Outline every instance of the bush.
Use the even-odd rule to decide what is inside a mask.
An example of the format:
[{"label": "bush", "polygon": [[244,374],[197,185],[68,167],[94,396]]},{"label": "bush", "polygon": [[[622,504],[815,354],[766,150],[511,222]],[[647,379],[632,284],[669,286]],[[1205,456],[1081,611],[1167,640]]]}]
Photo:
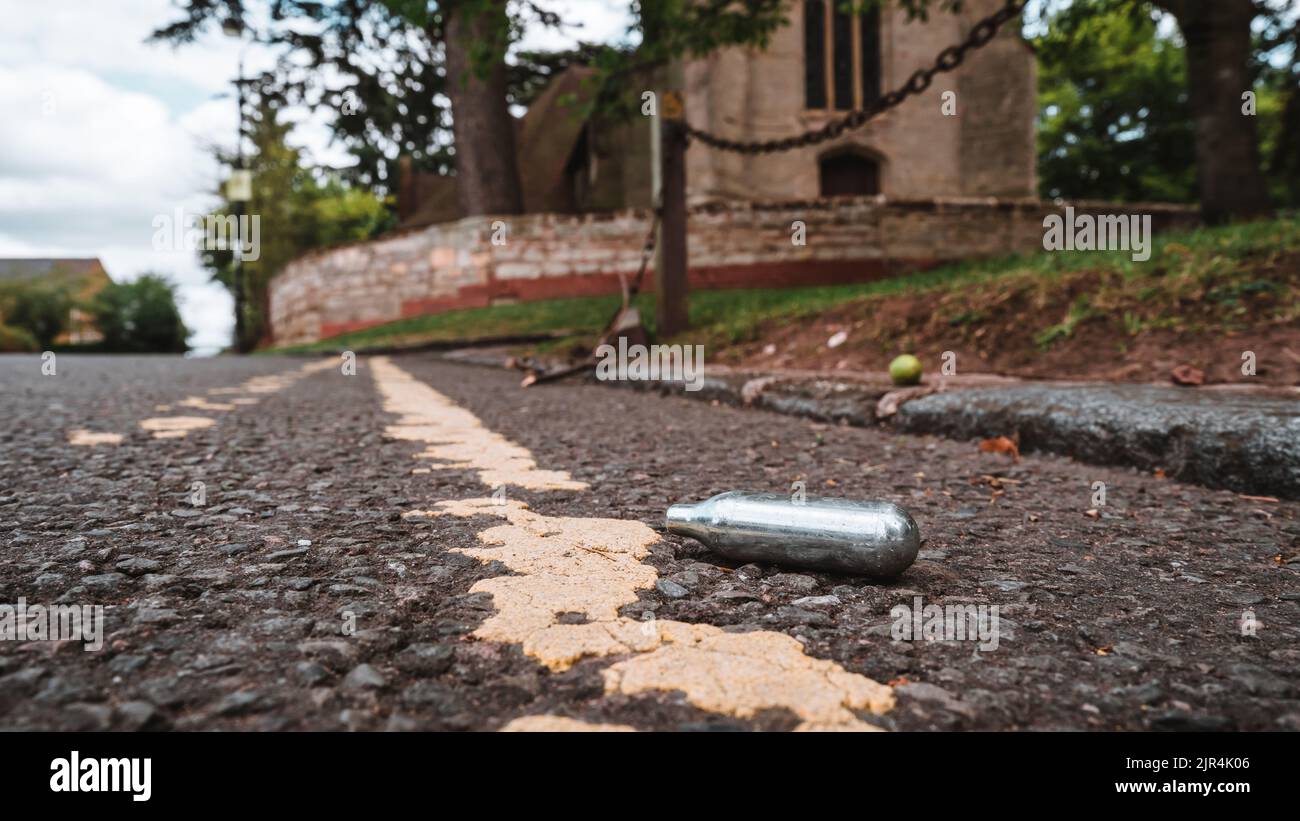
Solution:
[{"label": "bush", "polygon": [[178,353],[186,351],[189,332],[182,320],[176,304],[174,286],[162,276],[146,274],[129,283],[112,283],[97,293],[88,307],[96,326],[103,335],[103,350],[115,352],[162,353]]},{"label": "bush", "polygon": [[0,323],[0,352],[33,352],[41,349],[35,337],[25,329],[14,327]]},{"label": "bush", "polygon": [[67,329],[74,298],[71,290],[66,284],[54,282],[24,282],[9,285],[0,292],[0,312],[6,325],[26,331],[42,349],[48,348],[58,336]]}]

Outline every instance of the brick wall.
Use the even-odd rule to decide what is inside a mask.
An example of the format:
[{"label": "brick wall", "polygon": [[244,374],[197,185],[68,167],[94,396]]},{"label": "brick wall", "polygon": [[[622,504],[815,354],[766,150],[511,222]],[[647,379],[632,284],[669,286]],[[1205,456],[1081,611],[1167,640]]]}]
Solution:
[{"label": "brick wall", "polygon": [[[583,216],[543,214],[506,218],[505,244],[492,244],[494,217],[476,217],[310,254],[293,261],[271,284],[271,324],[275,344],[300,344],[411,316],[512,301],[618,293],[618,273],[636,274],[650,215],[640,210]],[[866,281],[952,260],[1042,249],[1043,217],[1064,207],[1036,200],[958,199],[891,200],[878,197],[853,200],[702,206],[691,209],[688,240],[691,287],[720,288],[831,284]],[[1105,203],[1075,202],[1077,213],[1151,213],[1156,231],[1195,225],[1195,211],[1179,206],[1144,204],[1121,207]],[[807,245],[793,245],[791,224],[798,219],[807,224]],[[647,274],[646,289],[653,288],[652,275]]]}]

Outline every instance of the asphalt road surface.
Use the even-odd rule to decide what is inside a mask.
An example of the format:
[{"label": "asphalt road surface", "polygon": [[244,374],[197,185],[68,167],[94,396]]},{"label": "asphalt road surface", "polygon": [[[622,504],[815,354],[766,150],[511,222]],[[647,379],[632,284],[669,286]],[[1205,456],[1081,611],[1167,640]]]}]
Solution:
[{"label": "asphalt road surface", "polygon": [[[58,357],[56,374],[44,376],[37,356],[0,356],[0,544],[0,604],[103,606],[102,649],[69,640],[0,640],[0,729],[901,729],[1300,729],[1300,503],[1254,499],[1117,468],[1098,468],[1059,458],[983,453],[972,443],[845,427],[599,385],[555,384],[520,390],[516,374],[410,355],[358,362],[355,375],[343,374],[339,359]],[[666,506],[737,488],[788,492],[800,480],[811,494],[890,500],[910,510],[924,537],[920,559],[899,578],[886,582],[726,562],[695,542],[661,533]],[[990,632],[961,640],[940,629],[898,639],[903,610],[917,606],[980,608]]]}]

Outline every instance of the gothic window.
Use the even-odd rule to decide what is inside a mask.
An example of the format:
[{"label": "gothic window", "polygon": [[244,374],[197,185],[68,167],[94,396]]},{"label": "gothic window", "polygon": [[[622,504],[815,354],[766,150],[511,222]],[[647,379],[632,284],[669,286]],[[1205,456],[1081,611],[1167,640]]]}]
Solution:
[{"label": "gothic window", "polygon": [[875,100],[880,95],[881,75],[880,16],[878,7],[856,13],[845,11],[843,0],[804,0],[805,69],[806,109],[844,111],[861,108]]},{"label": "gothic window", "polygon": [[880,193],[880,175],[879,164],[871,158],[855,153],[838,153],[825,156],[819,161],[820,193],[822,197],[874,195]]}]

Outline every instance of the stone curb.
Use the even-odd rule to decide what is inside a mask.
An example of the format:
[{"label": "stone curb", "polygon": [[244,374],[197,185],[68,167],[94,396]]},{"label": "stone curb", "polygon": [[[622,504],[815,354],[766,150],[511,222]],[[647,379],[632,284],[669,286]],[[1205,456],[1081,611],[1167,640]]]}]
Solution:
[{"label": "stone curb", "polygon": [[[585,382],[766,410],[830,423],[864,427],[885,424],[905,433],[937,435],[960,440],[1005,436],[1017,438],[1021,451],[1053,453],[1093,464],[1128,466],[1145,471],[1163,470],[1170,478],[1245,493],[1300,500],[1300,388],[1261,388],[1242,386],[1187,388],[1152,385],[1097,383],[1031,382],[985,374],[940,379],[912,388],[897,389],[885,379],[806,371],[751,372],[711,365],[698,390],[688,390],[680,380],[603,382],[588,373]],[[445,359],[500,368],[504,356],[481,349],[448,353]]]}]

